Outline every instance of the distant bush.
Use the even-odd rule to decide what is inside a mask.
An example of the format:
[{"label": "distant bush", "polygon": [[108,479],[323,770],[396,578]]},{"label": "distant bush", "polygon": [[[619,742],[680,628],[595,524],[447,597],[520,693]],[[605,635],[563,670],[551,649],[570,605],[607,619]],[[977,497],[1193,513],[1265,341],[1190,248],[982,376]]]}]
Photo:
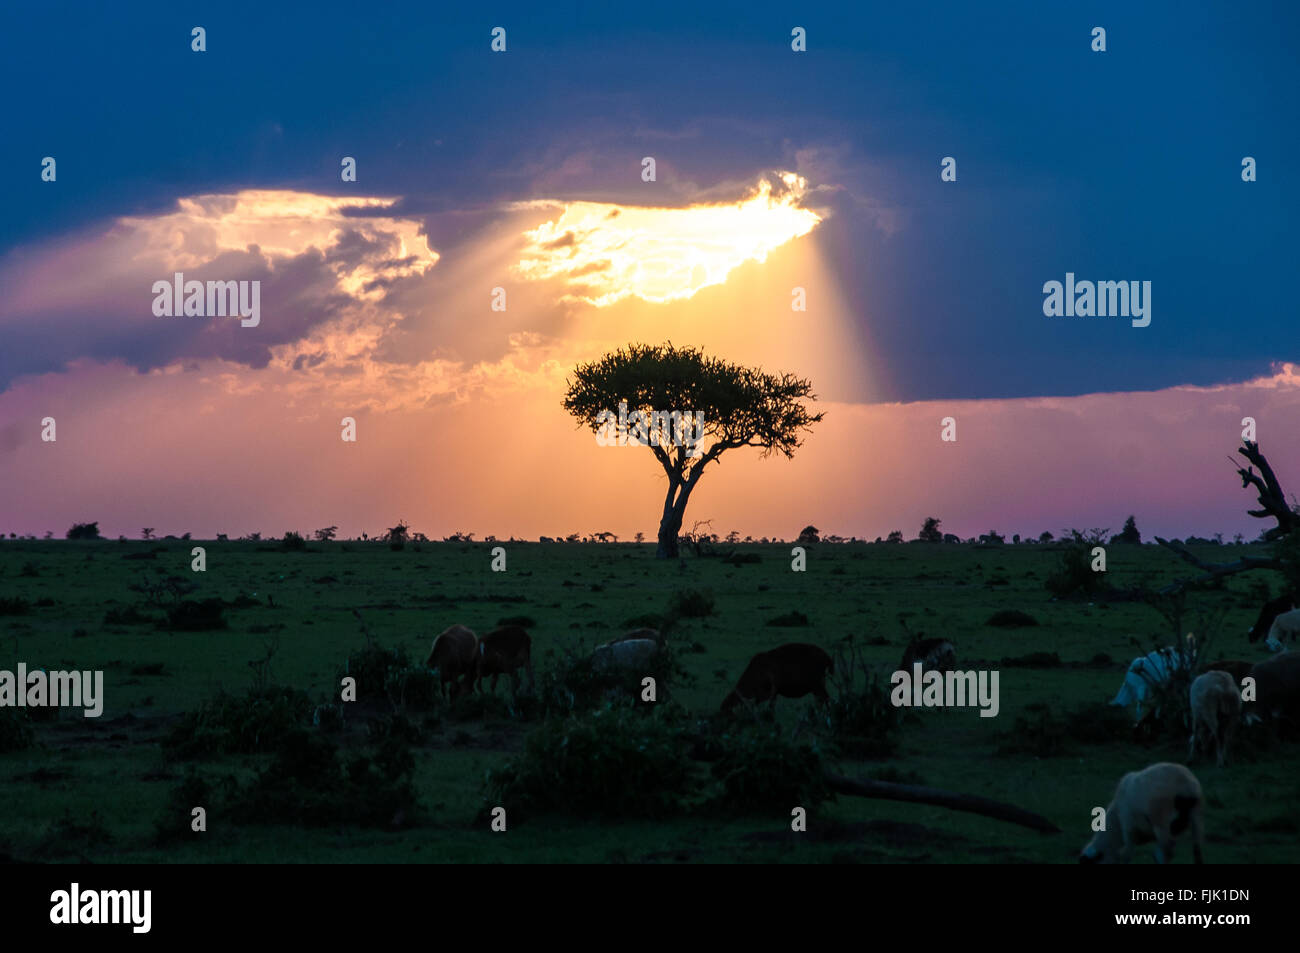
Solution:
[{"label": "distant bush", "polygon": [[1062,663],[1057,652],[1037,651],[1014,657],[1003,657],[999,663],[1002,667],[1011,668],[1017,667],[1024,668],[1039,668],[1060,667]]},{"label": "distant bush", "polygon": [[249,690],[245,695],[236,695],[222,691],[202,703],[198,709],[184,714],[180,721],[162,740],[162,750],[174,759],[190,760],[234,753],[245,754],[272,750],[289,732],[306,724],[313,710],[309,697],[302,691],[285,686],[272,685]]},{"label": "distant bush", "polygon": [[681,812],[692,789],[688,742],[683,738],[681,721],[672,708],[659,707],[645,717],[626,705],[614,705],[589,714],[548,719],[527,735],[521,752],[500,768],[488,772],[486,787],[486,807],[504,806],[511,816],[524,817],[547,814],[565,814],[584,818],[597,817],[661,818]]},{"label": "distant bush", "polygon": [[1031,615],[1019,610],[1002,610],[989,617],[985,624],[989,626],[1000,627],[1026,627],[1039,625],[1038,621]]},{"label": "distant bush", "polygon": [[1087,542],[1076,542],[1061,552],[1056,570],[1045,580],[1045,587],[1059,598],[1065,598],[1079,592],[1091,595],[1100,591],[1104,584],[1104,574],[1092,570],[1092,549],[1094,544]]},{"label": "distant bush", "polygon": [[669,607],[670,615],[677,618],[687,618],[706,617],[713,614],[715,610],[715,600],[713,594],[707,590],[685,589],[674,593],[670,600]]},{"label": "distant bush", "polygon": [[143,625],[154,624],[157,620],[152,616],[140,612],[134,607],[128,607],[124,609],[112,608],[106,612],[103,619],[103,625]]},{"label": "distant bush", "polygon": [[1068,731],[1064,720],[1053,712],[1049,704],[1043,703],[1033,703],[1026,706],[1023,712],[1017,715],[1011,730],[1002,736],[1002,742],[996,752],[1001,755],[1029,755],[1037,757],[1052,757],[1062,755],[1067,750]]},{"label": "distant bush", "polygon": [[783,614],[767,621],[766,625],[776,627],[807,627],[810,623],[808,616],[796,610]]},{"label": "distant bush", "polygon": [[173,630],[186,631],[201,631],[227,629],[229,625],[224,617],[225,606],[222,600],[213,598],[200,601],[183,600],[167,608],[165,627]]},{"label": "distant bush", "polygon": [[307,545],[306,540],[298,533],[294,531],[289,531],[285,533],[281,542],[281,548],[286,551],[302,551],[306,549]]},{"label": "distant bush", "polygon": [[663,625],[664,621],[664,617],[658,614],[644,614],[626,619],[622,624],[624,628],[630,630],[640,628],[649,628],[660,629]]},{"label": "distant bush", "polygon": [[10,598],[0,598],[0,616],[21,615],[27,614],[31,610],[31,605],[29,601],[20,597],[12,597]]},{"label": "distant bush", "polygon": [[70,540],[97,540],[101,538],[97,520],[96,522],[74,524],[65,534],[66,538]]},{"label": "distant bush", "polygon": [[519,626],[529,630],[537,626],[536,620],[529,616],[521,615],[519,616],[512,616],[498,619],[496,624],[500,627],[509,626]]},{"label": "distant bush", "polygon": [[0,753],[4,753],[27,749],[34,744],[34,730],[25,710],[8,707],[0,707]]}]

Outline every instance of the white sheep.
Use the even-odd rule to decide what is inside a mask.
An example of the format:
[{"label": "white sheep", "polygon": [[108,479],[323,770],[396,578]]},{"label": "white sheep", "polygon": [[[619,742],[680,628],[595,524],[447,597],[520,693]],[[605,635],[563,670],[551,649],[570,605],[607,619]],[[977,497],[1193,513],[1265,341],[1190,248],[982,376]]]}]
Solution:
[{"label": "white sheep", "polygon": [[1240,692],[1232,676],[1225,671],[1207,671],[1196,678],[1191,685],[1189,693],[1192,718],[1192,732],[1189,743],[1189,761],[1195,758],[1198,743],[1207,733],[1214,743],[1216,762],[1221,767],[1225,762],[1234,732],[1241,716],[1242,702]]},{"label": "white sheep", "polygon": [[1283,649],[1282,641],[1287,638],[1294,640],[1300,635],[1300,608],[1276,616],[1269,631],[1266,643],[1272,651],[1277,652]]},{"label": "white sheep", "polygon": [[1184,765],[1162,762],[1123,776],[1105,813],[1103,830],[1097,832],[1079,855],[1079,863],[1128,863],[1134,846],[1154,840],[1156,844],[1155,856],[1158,863],[1168,863],[1172,859],[1176,837],[1191,828],[1195,863],[1203,863],[1203,795],[1197,778]]}]

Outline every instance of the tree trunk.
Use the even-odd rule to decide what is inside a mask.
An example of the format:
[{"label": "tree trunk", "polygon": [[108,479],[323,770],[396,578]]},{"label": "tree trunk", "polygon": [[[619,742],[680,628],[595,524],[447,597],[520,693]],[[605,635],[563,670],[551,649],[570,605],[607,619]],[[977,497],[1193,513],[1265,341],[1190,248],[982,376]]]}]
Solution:
[{"label": "tree trunk", "polygon": [[675,558],[679,556],[678,540],[684,517],[684,512],[690,490],[685,482],[671,483],[666,498],[658,534],[657,558]]}]

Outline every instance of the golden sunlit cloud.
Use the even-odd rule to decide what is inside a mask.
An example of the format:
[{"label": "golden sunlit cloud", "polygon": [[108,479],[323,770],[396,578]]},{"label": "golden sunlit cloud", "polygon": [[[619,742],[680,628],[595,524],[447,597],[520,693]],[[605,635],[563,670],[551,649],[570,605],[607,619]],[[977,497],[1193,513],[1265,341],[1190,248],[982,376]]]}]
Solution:
[{"label": "golden sunlit cloud", "polygon": [[312,247],[324,252],[335,250],[349,233],[366,246],[357,254],[331,256],[330,266],[338,279],[339,290],[359,299],[378,300],[385,296],[382,287],[371,287],[372,282],[422,274],[440,259],[420,233],[418,221],[391,217],[354,217],[346,215],[347,210],[392,208],[397,199],[370,197],[339,197],[280,190],[245,190],[232,194],[209,194],[178,199],[176,211],[157,216],[119,218],[118,233],[132,233],[136,239],[135,259],[163,260],[168,268],[193,269],[227,251],[242,251],[253,244],[270,257],[293,257]]},{"label": "golden sunlit cloud", "polygon": [[689,298],[703,288],[725,282],[730,271],[747,261],[765,262],[769,251],[810,232],[823,220],[817,213],[799,206],[808,189],[805,178],[785,171],[779,175],[784,187],[775,192],[770,180],[763,178],[752,193],[738,202],[671,208],[631,206],[581,201],[565,203],[524,203],[532,207],[552,204],[563,209],[558,217],[524,233],[529,242],[513,272],[526,280],[563,279],[569,289],[566,300],[580,300],[601,308],[633,295],[654,304]]}]

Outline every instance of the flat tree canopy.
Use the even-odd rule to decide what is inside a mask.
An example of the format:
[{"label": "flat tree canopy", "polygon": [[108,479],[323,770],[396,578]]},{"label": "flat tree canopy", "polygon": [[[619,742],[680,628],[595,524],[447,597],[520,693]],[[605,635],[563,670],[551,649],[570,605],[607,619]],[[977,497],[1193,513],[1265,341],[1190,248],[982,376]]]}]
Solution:
[{"label": "flat tree canopy", "polygon": [[[801,436],[825,415],[810,413],[803,400],[815,401],[810,382],[788,373],[772,374],[713,358],[692,347],[677,348],[670,343],[656,346],[633,344],[575,369],[562,406],[596,434],[611,434],[625,403],[629,444],[647,445],[667,474],[669,485],[659,532],[659,557],[677,556],[677,541],[687,501],[705,468],[730,448],[757,447],[765,457],[777,451],[789,459],[801,444]],[[684,426],[669,428],[651,426],[651,414],[672,414],[688,415]]]}]

